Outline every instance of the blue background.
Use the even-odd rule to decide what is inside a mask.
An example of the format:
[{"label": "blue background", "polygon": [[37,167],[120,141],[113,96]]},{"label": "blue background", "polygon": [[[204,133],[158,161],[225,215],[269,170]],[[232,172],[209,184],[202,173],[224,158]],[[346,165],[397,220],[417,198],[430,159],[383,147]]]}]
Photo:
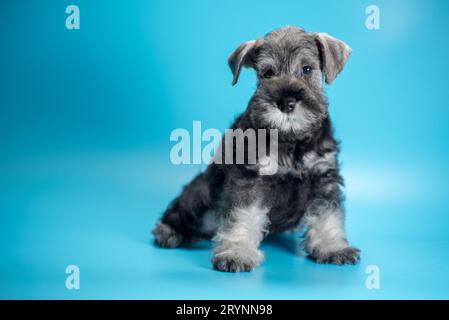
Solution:
[{"label": "blue background", "polygon": [[[449,6],[448,1],[362,1],[298,1],[233,0],[229,1],[27,1],[0,1],[0,298],[262,298],[266,299],[351,298],[359,299],[400,298],[449,298],[449,186],[449,142],[448,40]],[[265,242],[266,262],[252,273],[229,274],[213,271],[210,264],[211,244],[205,241],[190,249],[163,250],[153,247],[150,230],[168,203],[202,166],[189,165],[175,166],[170,163],[170,132],[177,128],[191,129],[193,120],[201,120],[203,129],[211,128],[226,129],[239,112],[243,111],[255,87],[255,77],[252,71],[245,69],[237,86],[233,88],[226,58],[241,43],[284,25],[300,25],[311,31],[324,31],[344,40],[354,49],[344,72],[327,90],[337,136],[343,141],[341,158],[347,185],[347,227],[350,241],[363,250],[360,265],[344,267],[314,264],[301,255],[295,255],[295,236],[276,237]],[[370,4],[379,5],[382,29],[371,31],[365,28],[365,7]],[[65,29],[65,7],[70,4],[78,5],[81,12],[81,30]],[[81,272],[81,290],[67,290],[65,268],[71,264],[79,265]],[[366,269],[370,264],[380,267],[380,291],[365,288]]]}]

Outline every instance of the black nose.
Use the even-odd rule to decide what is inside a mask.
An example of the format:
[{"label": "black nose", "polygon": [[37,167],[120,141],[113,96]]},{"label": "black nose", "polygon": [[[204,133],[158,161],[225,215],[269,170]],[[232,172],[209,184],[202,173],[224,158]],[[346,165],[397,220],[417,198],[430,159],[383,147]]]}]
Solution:
[{"label": "black nose", "polygon": [[295,98],[291,97],[286,97],[277,101],[277,105],[279,109],[283,112],[288,113],[292,112],[295,108],[297,101]]}]

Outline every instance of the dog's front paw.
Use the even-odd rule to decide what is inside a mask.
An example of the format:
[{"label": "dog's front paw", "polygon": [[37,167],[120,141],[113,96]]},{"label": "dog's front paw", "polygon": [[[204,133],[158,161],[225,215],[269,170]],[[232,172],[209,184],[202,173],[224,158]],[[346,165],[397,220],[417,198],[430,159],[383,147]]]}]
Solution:
[{"label": "dog's front paw", "polygon": [[357,264],[360,259],[360,250],[356,248],[352,247],[347,247],[343,249],[335,252],[323,253],[315,252],[310,255],[310,258],[314,260],[315,262],[323,264],[334,264],[338,265],[351,264]]},{"label": "dog's front paw", "polygon": [[253,255],[237,253],[227,252],[220,253],[216,253],[212,260],[212,263],[215,270],[226,272],[248,272],[254,269],[258,265],[262,262],[263,258],[263,253],[259,251],[255,251]]},{"label": "dog's front paw", "polygon": [[153,231],[154,239],[156,244],[161,247],[164,248],[173,248],[178,247],[183,243],[183,239],[182,235],[177,232],[172,228],[168,225],[164,223],[159,223]]}]

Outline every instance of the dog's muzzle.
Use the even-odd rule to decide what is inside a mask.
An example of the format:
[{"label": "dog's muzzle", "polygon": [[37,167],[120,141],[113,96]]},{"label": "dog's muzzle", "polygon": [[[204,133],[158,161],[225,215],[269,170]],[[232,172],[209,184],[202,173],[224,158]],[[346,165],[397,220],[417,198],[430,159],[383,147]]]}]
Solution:
[{"label": "dog's muzzle", "polygon": [[276,105],[282,112],[286,113],[290,113],[293,112],[297,104],[298,100],[294,97],[288,97],[290,96],[279,99],[276,103]]}]

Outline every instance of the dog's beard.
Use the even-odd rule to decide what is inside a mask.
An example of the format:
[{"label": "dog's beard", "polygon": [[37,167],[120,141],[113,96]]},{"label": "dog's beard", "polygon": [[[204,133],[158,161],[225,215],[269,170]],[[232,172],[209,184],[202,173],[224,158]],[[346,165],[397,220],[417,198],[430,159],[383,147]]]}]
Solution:
[{"label": "dog's beard", "polygon": [[260,114],[261,120],[264,125],[270,128],[279,130],[282,133],[291,133],[297,135],[304,135],[309,133],[321,123],[325,116],[325,115],[310,110],[298,103],[294,111],[290,113],[283,112],[278,108],[268,103],[264,103],[262,107],[263,110]]}]

